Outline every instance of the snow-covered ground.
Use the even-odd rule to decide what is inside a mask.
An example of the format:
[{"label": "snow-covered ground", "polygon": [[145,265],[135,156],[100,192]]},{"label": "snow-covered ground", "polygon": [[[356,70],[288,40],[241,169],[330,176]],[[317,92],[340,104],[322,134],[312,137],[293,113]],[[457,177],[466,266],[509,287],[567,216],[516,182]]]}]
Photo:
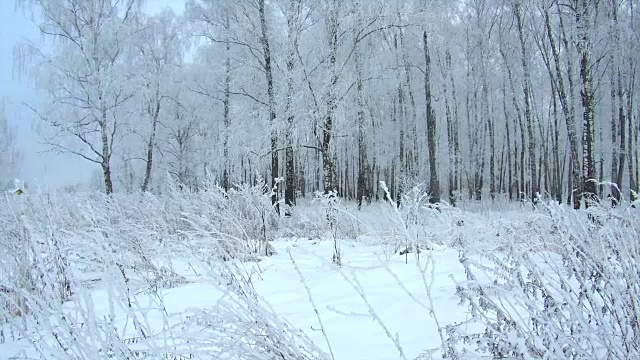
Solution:
[{"label": "snow-covered ground", "polygon": [[[283,316],[295,326],[305,331],[314,342],[329,353],[329,348],[321,330],[321,326],[309,299],[312,298],[324,326],[329,343],[336,359],[390,359],[399,358],[401,348],[407,358],[414,358],[426,349],[437,348],[440,344],[438,328],[431,315],[422,269],[427,261],[416,262],[412,255],[407,265],[404,256],[395,255],[389,262],[382,258],[379,246],[369,246],[359,243],[343,242],[343,265],[341,269],[331,264],[332,242],[307,241],[276,242],[276,247],[284,250],[261,263],[263,280],[257,284],[258,292],[264,296],[278,314]],[[464,274],[456,251],[444,249],[433,251],[431,255],[436,264],[435,283],[431,285],[431,279],[426,279],[428,285],[432,287],[433,307],[443,325],[465,319],[465,309],[457,305],[454,282],[448,276],[455,275],[463,279]],[[310,295],[306,292],[305,283],[308,288]]]},{"label": "snow-covered ground", "polygon": [[[426,265],[426,253],[422,252],[423,259],[418,262],[412,254],[407,265],[404,256],[396,255],[389,260],[385,259],[380,245],[369,245],[353,241],[342,241],[344,263],[341,268],[332,264],[333,243],[328,240],[287,239],[272,242],[278,253],[259,262],[243,263],[242,268],[255,273],[254,284],[258,294],[272,307],[274,312],[295,327],[304,331],[310,339],[328,354],[332,351],[336,359],[399,359],[401,348],[406,358],[414,358],[426,349],[437,348],[440,344],[438,329],[431,315],[421,266]],[[465,308],[459,305],[455,295],[455,285],[450,276],[464,277],[464,272],[458,261],[458,252],[451,249],[441,248],[429,252],[436,265],[435,282],[432,286],[434,309],[443,324],[465,320]],[[205,275],[195,275],[191,267],[183,265],[180,273],[187,278],[188,283],[162,291],[163,305],[170,317],[213,306],[225,291]],[[106,290],[94,284],[93,296],[94,310],[99,318],[109,315],[109,296]],[[23,351],[30,353],[27,340],[0,343],[0,358],[8,359]],[[156,313],[157,327],[162,328],[161,317]],[[310,295],[318,312],[317,316],[309,297]],[[329,342],[323,337],[323,326]],[[153,324],[153,315],[147,320]],[[425,280],[430,284],[431,278]]]},{"label": "snow-covered ground", "polygon": [[[349,360],[441,358],[445,347],[463,358],[475,358],[474,353],[509,356],[522,350],[521,358],[537,358],[529,354],[550,347],[539,331],[585,332],[584,338],[565,340],[554,335],[561,346],[544,353],[555,359],[570,345],[578,358],[591,336],[608,340],[591,329],[602,327],[614,332],[624,328],[613,315],[574,329],[575,315],[599,309],[573,311],[570,302],[579,298],[560,283],[577,275],[561,267],[568,261],[560,255],[567,239],[585,234],[595,239],[637,235],[635,208],[602,213],[598,220],[581,222],[588,217],[554,205],[533,210],[529,205],[513,204],[498,209],[471,204],[435,210],[407,202],[400,210],[382,202],[356,211],[354,204],[338,204],[332,226],[326,226],[326,204],[311,202],[298,207],[291,218],[282,218],[275,224],[263,219],[241,231],[278,236],[270,242],[276,254],[223,261],[217,255],[221,235],[212,229],[214,221],[199,222],[207,211],[199,208],[190,218],[185,203],[176,205],[195,231],[172,229],[171,214],[148,212],[143,219],[133,219],[125,202],[108,216],[110,222],[101,222],[103,207],[86,207],[85,224],[78,213],[61,211],[33,226],[23,220],[34,239],[41,226],[66,239],[63,245],[53,242],[49,250],[62,246],[73,294],[56,304],[54,293],[41,290],[42,298],[32,297],[33,291],[8,289],[0,294],[4,301],[27,297],[28,315],[13,311],[1,329],[0,358],[89,359],[97,358],[194,359],[322,359]],[[601,306],[631,299],[639,291],[636,283],[623,300],[618,295],[619,288],[606,281],[598,298],[586,299]],[[627,288],[636,275],[637,266],[621,257],[611,270],[602,269],[603,278],[621,275]],[[57,281],[53,274],[60,268],[45,268],[37,262],[44,280]],[[56,227],[70,219],[77,221],[75,234]],[[548,295],[566,302],[551,312]],[[612,313],[629,316],[632,312],[614,307]],[[341,267],[332,262],[337,248],[340,253]],[[577,256],[575,264],[600,258]],[[422,250],[401,255],[406,248],[414,249],[417,242]],[[567,286],[584,289],[577,278]],[[604,259],[613,259],[603,244]],[[554,326],[541,329],[540,319]],[[630,330],[620,336],[633,340]],[[110,230],[121,236],[115,243]],[[160,206],[154,198],[147,206]],[[626,249],[632,254],[639,252],[636,247]],[[594,359],[605,354],[593,352]]]}]

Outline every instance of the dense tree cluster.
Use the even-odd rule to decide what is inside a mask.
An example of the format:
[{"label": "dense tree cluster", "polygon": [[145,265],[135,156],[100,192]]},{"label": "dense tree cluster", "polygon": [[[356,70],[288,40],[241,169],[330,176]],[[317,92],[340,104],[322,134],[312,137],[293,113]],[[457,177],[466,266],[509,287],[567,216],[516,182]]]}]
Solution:
[{"label": "dense tree cluster", "polygon": [[294,205],[297,198],[313,191],[336,192],[340,196],[357,200],[381,198],[378,181],[386,180],[393,197],[418,184],[430,193],[430,200],[485,199],[547,196],[579,207],[593,196],[632,197],[638,189],[640,124],[635,77],[638,71],[638,4],[633,0],[431,0],[386,1],[382,0],[187,0],[182,16],[167,10],[153,16],[146,14],[140,0],[20,0],[33,9],[43,34],[54,42],[53,50],[22,52],[37,63],[37,80],[45,94],[34,108],[47,126],[44,134],[53,149],[71,152],[99,165],[105,191],[162,191],[169,173],[185,187],[196,190],[206,176],[212,178],[225,188],[263,178],[275,188],[271,201]]}]

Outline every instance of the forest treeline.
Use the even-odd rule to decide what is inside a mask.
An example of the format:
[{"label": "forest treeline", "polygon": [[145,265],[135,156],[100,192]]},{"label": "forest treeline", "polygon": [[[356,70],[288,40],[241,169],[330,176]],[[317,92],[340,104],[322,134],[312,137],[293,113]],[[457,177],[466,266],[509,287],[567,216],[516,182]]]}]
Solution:
[{"label": "forest treeline", "polygon": [[593,196],[632,199],[638,190],[640,113],[635,77],[638,71],[638,4],[633,0],[399,0],[187,0],[182,15],[168,10],[149,15],[140,0],[17,0],[23,9],[30,9],[50,47],[24,44],[17,51],[23,68],[31,73],[43,95],[31,107],[43,124],[41,133],[53,150],[73,153],[97,164],[99,184],[106,191],[164,191],[170,178],[195,191],[205,179],[212,179],[225,188],[262,179],[276,187],[271,200],[294,206],[297,197],[316,191],[332,192],[349,199],[380,199],[384,194],[378,183],[385,180],[394,199],[413,186],[422,186],[432,202],[505,198],[512,200],[542,196],[581,207]]}]

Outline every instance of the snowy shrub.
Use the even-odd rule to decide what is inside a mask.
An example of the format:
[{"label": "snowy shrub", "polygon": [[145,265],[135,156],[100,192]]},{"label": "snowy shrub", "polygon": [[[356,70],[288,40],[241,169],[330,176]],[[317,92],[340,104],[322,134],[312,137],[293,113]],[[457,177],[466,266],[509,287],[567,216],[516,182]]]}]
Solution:
[{"label": "snowy shrub", "polygon": [[331,238],[355,239],[359,233],[358,228],[358,222],[354,216],[350,212],[345,203],[338,197],[336,192],[331,192],[326,194],[322,192],[316,192],[313,202],[322,210],[322,217],[317,221],[324,226],[324,231],[323,236]]},{"label": "snowy shrub", "polygon": [[324,221],[328,229],[327,237],[333,240],[333,248],[332,263],[338,266],[342,266],[342,253],[340,245],[340,237],[338,234],[338,213],[339,199],[336,192],[330,191],[332,192],[325,193],[317,192],[315,195],[315,200],[325,209],[325,217]]},{"label": "snowy shrub", "polygon": [[0,233],[0,245],[4,254],[0,257],[0,342],[6,340],[7,327],[1,325],[11,321],[16,316],[30,316],[34,308],[33,299],[46,297],[57,303],[62,303],[72,295],[73,290],[70,278],[69,260],[71,249],[65,242],[60,241],[59,235],[66,231],[63,217],[70,215],[63,209],[57,212],[55,203],[47,199],[37,201],[38,212],[34,214],[34,203],[21,198],[7,198],[5,210],[0,213],[0,226],[4,229]]},{"label": "snowy shrub", "polygon": [[[554,204],[544,204],[548,221],[555,231],[548,233],[549,242],[554,245],[547,250],[538,248],[533,252],[510,246],[504,253],[487,252],[477,256],[461,255],[460,259],[467,276],[466,281],[457,281],[457,293],[461,301],[469,307],[472,318],[469,322],[447,327],[450,345],[446,352],[453,358],[458,358],[467,351],[489,354],[498,358],[537,359],[541,358],[558,359],[606,358],[628,359],[640,357],[640,344],[637,339],[640,334],[639,310],[640,288],[640,270],[638,266],[640,226],[628,209],[610,209],[604,206],[591,207],[587,213],[568,209]],[[470,322],[481,327],[482,331],[467,331]]]},{"label": "snowy shrub", "polygon": [[325,236],[327,232],[326,213],[326,209],[317,205],[317,200],[314,198],[313,202],[308,202],[302,205],[300,199],[298,201],[298,208],[304,208],[304,211],[298,211],[294,209],[290,212],[290,216],[283,219],[278,236],[284,238],[293,238],[320,239]]},{"label": "snowy shrub", "polygon": [[405,262],[408,262],[408,255],[412,253],[419,255],[422,251],[432,249],[435,244],[440,244],[451,237],[451,232],[455,229],[450,214],[453,209],[445,203],[429,204],[429,194],[423,191],[420,185],[408,189],[400,195],[400,202],[393,199],[385,183],[381,181],[381,187],[385,193],[386,205],[388,213],[385,217],[389,220],[388,227],[390,231],[384,242],[387,252],[405,256]]},{"label": "snowy shrub", "polygon": [[[391,199],[367,212],[349,213],[350,204],[338,201],[335,196],[321,194],[306,208],[298,206],[290,217],[280,217],[273,211],[268,186],[263,182],[255,186],[238,186],[228,192],[208,183],[197,193],[171,186],[165,194],[51,194],[32,192],[25,196],[8,198],[0,211],[0,343],[20,344],[34,351],[20,355],[25,358],[88,359],[333,359],[332,343],[322,330],[330,355],[324,354],[305,334],[282,320],[253,287],[262,277],[260,257],[275,253],[269,242],[285,233],[307,238],[314,233],[333,244],[320,246],[340,269],[330,265],[357,294],[370,315],[404,359],[408,356],[380,306],[380,296],[358,281],[360,276],[376,273],[369,262],[343,245],[365,233],[386,253],[393,250],[382,265],[400,288],[389,295],[402,291],[426,311],[423,322],[431,324],[440,344],[432,344],[419,359],[442,353],[449,358],[466,358],[474,355],[525,359],[632,358],[640,357],[638,315],[640,288],[637,209],[597,206],[579,212],[554,204],[540,203],[526,212],[477,215],[441,204],[432,208],[419,188],[406,190],[399,204]],[[393,272],[411,260],[418,268],[420,292],[408,284],[406,275]],[[304,286],[318,322],[325,328],[308,281],[290,254],[293,267]],[[454,319],[441,313],[449,308],[444,296],[458,296],[462,304]],[[441,277],[455,271],[455,287]],[[193,299],[187,300],[173,296],[193,290]],[[442,254],[449,256],[446,264],[435,260]],[[343,258],[345,253],[356,255],[352,263]],[[201,304],[192,309],[182,305],[192,302]],[[404,262],[389,258],[402,253]],[[263,268],[270,268],[282,259],[276,259]],[[454,260],[460,250],[460,265]],[[371,231],[371,223],[382,231]],[[470,317],[464,321],[466,307]]]},{"label": "snowy shrub", "polygon": [[255,274],[229,262],[211,264],[210,272],[214,278],[223,278],[227,280],[223,287],[224,293],[210,309],[188,311],[184,321],[181,325],[181,330],[193,349],[195,343],[201,351],[192,353],[199,359],[230,359],[267,360],[275,359],[290,360],[311,360],[330,359],[327,355],[321,350],[301,331],[296,329],[276,315],[266,302],[255,291],[252,280]]},{"label": "snowy shrub", "polygon": [[315,193],[312,201],[305,204],[299,204],[297,208],[290,212],[290,216],[285,217],[280,220],[280,225],[277,235],[281,238],[325,239],[333,242],[334,248],[333,259],[336,265],[341,263],[341,259],[340,242],[346,239],[355,240],[364,233],[366,228],[358,218],[348,210],[348,205],[339,198],[335,192],[325,193],[319,191]]},{"label": "snowy shrub", "polygon": [[[0,311],[3,325],[0,331],[21,337],[27,334],[31,337],[42,336],[52,336],[61,348],[68,349],[69,345],[62,344],[61,333],[57,330],[48,331],[48,326],[52,329],[59,329],[57,322],[66,323],[68,319],[63,311],[64,304],[70,301],[75,302],[80,298],[85,281],[100,280],[117,268],[124,274],[149,263],[152,255],[149,238],[158,233],[140,230],[140,216],[128,206],[121,206],[115,198],[107,201],[100,196],[76,197],[38,194],[20,199],[12,199],[6,211],[0,214],[2,224],[6,224],[1,241],[8,251],[1,264],[2,282],[2,293],[0,299],[9,304]],[[47,346],[46,341],[34,341],[34,346]],[[117,254],[118,260],[108,261],[113,255]],[[11,309],[24,309],[18,313]]]},{"label": "snowy shrub", "polygon": [[192,239],[214,240],[209,243],[193,243],[194,247],[205,248],[218,251],[218,257],[226,259],[233,257],[249,255],[269,255],[274,252],[268,242],[274,239],[274,234],[277,229],[277,216],[271,205],[268,189],[265,182],[261,181],[256,186],[242,185],[238,186],[226,192],[221,188],[210,182],[205,184],[203,191],[197,193],[185,192],[176,192],[170,197],[178,208],[183,225],[180,231],[186,236]]},{"label": "snowy shrub", "polygon": [[49,302],[46,298],[33,299],[33,316],[13,320],[17,328],[25,321],[30,325],[28,334],[34,348],[46,358],[69,359],[238,359],[270,360],[275,358],[284,360],[315,359],[327,359],[303,334],[278,318],[255,293],[250,284],[250,277],[242,274],[242,270],[234,265],[216,266],[209,272],[212,282],[219,278],[232,279],[220,285],[220,298],[210,298],[210,306],[198,309],[188,309],[182,312],[171,312],[167,309],[163,293],[158,291],[150,296],[137,294],[132,287],[129,274],[117,264],[117,256],[101,253],[110,265],[105,269],[108,273],[103,280],[105,302],[109,304],[107,309],[97,309],[95,295],[80,286],[73,299],[64,304]]},{"label": "snowy shrub", "polygon": [[[39,357],[61,359],[236,359],[240,353],[243,359],[322,359],[326,358],[303,334],[278,318],[252,289],[251,276],[235,258],[272,252],[267,242],[273,237],[274,220],[269,200],[261,187],[239,187],[227,193],[210,187],[198,194],[175,190],[162,196],[147,194],[84,194],[62,195],[31,193],[29,197],[12,198],[0,212],[0,245],[7,255],[0,257],[0,341],[27,342]],[[176,267],[175,260],[187,259],[207,274],[204,280],[219,287],[220,296],[209,299],[211,305],[205,309],[170,312],[165,303],[166,289],[186,284],[189,280]]]}]

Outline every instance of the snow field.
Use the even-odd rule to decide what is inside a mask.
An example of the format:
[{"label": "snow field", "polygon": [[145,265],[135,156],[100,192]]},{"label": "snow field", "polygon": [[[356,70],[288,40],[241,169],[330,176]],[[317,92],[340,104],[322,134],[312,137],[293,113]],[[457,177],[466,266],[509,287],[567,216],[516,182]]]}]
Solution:
[{"label": "snow field", "polygon": [[[23,250],[2,259],[2,280],[8,292],[0,293],[0,300],[26,303],[28,311],[20,315],[1,313],[0,359],[274,359],[420,359],[450,357],[470,359],[494,356],[521,358],[603,358],[609,353],[638,354],[637,342],[634,338],[634,297],[639,293],[635,257],[638,253],[636,209],[598,209],[580,214],[556,205],[542,204],[537,210],[521,205],[490,209],[442,207],[439,211],[406,201],[400,209],[381,202],[356,211],[353,204],[335,204],[335,222],[326,225],[326,204],[318,201],[300,204],[291,218],[274,219],[267,216],[268,200],[259,193],[222,200],[214,195],[204,199],[181,197],[120,199],[104,204],[98,198],[12,204],[14,211],[2,213],[6,231],[2,241],[25,241]],[[341,267],[331,263],[336,247],[341,252]],[[269,241],[273,256],[263,256],[265,236]],[[224,261],[221,252],[236,250],[230,261]],[[73,294],[59,295],[67,281]],[[39,252],[40,261],[19,256]],[[418,258],[413,250],[417,244],[421,251]],[[253,215],[239,213],[254,208]]]}]

